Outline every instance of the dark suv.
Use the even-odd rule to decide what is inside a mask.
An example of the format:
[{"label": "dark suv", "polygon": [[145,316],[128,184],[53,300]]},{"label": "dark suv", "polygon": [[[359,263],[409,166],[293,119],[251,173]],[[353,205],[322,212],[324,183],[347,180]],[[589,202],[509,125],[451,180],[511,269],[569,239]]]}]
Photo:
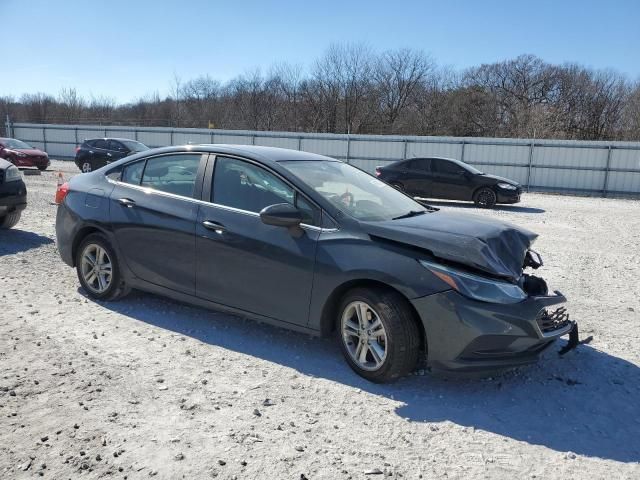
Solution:
[{"label": "dark suv", "polygon": [[414,197],[471,201],[481,207],[490,208],[499,203],[516,203],[520,201],[522,188],[518,183],[512,180],[497,176],[483,173],[470,165],[458,160],[442,158],[413,158],[392,163],[383,167],[376,167],[376,176],[380,179],[400,190]]},{"label": "dark suv", "polygon": [[82,172],[89,172],[102,167],[114,161],[135,153],[141,152],[150,149],[146,145],[134,140],[122,138],[99,138],[85,140],[80,147],[76,147],[76,152],[75,163]]}]

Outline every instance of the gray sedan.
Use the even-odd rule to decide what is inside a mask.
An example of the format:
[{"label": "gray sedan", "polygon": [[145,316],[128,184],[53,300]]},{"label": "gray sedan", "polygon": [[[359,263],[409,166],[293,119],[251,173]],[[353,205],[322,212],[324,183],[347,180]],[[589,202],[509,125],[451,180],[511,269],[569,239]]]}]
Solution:
[{"label": "gray sedan", "polygon": [[266,147],[218,145],[200,145],[148,150],[73,179],[60,188],[64,199],[57,212],[57,243],[62,260],[77,270],[80,283],[89,296],[101,300],[117,300],[134,288],[312,334],[327,336],[335,332],[348,363],[359,374],[374,382],[388,382],[414,370],[420,361],[432,369],[455,371],[487,371],[530,363],[557,338],[575,329],[564,309],[565,298],[558,292],[550,294],[544,280],[523,270],[541,266],[541,258],[530,249],[536,234],[497,220],[441,211],[418,202],[357,168],[334,159],[310,153]]}]

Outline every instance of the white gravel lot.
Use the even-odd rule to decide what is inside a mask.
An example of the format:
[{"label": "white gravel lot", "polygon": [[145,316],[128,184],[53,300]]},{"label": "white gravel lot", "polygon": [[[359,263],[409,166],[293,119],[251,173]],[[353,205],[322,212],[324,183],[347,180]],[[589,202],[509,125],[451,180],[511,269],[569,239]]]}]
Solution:
[{"label": "white gravel lot", "polygon": [[83,296],[74,271],[60,261],[55,244],[54,170],[76,173],[72,163],[54,162],[48,173],[26,177],[30,204],[16,230],[0,232],[0,479],[27,478],[236,478],[240,479],[483,478],[523,479],[640,478],[640,201],[528,194],[521,205],[483,212],[462,204],[441,204],[442,208],[463,209],[508,220],[540,233],[536,246],[547,263],[540,273],[570,299],[571,316],[579,321],[582,335],[594,335],[593,342],[559,358],[556,345],[534,366],[485,380],[447,380],[416,374],[391,385],[372,385],[354,374],[346,365],[335,342],[302,335],[136,292],[117,303],[96,303]]}]

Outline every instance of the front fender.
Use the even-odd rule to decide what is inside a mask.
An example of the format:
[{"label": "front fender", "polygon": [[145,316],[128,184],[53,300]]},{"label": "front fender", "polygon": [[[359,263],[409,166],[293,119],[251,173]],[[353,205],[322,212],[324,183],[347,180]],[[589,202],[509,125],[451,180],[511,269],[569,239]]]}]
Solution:
[{"label": "front fender", "polygon": [[310,306],[308,327],[319,331],[326,331],[326,306],[339,301],[339,298],[349,287],[369,283],[381,284],[393,288],[409,299],[417,298],[448,290],[448,286],[420,264],[409,250],[398,249],[383,243],[373,241],[366,235],[360,236],[339,231],[337,232],[324,232],[319,236],[311,301]]}]

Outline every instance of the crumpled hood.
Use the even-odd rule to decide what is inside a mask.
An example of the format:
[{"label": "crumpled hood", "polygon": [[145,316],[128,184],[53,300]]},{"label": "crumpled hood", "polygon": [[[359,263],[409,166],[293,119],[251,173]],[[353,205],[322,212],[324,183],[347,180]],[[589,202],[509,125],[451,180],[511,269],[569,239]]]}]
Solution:
[{"label": "crumpled hood", "polygon": [[436,257],[466,265],[491,274],[516,280],[521,276],[526,252],[538,235],[530,231],[502,221],[463,213],[438,211],[409,218],[379,222],[361,222],[362,228],[370,235],[426,249]]}]

